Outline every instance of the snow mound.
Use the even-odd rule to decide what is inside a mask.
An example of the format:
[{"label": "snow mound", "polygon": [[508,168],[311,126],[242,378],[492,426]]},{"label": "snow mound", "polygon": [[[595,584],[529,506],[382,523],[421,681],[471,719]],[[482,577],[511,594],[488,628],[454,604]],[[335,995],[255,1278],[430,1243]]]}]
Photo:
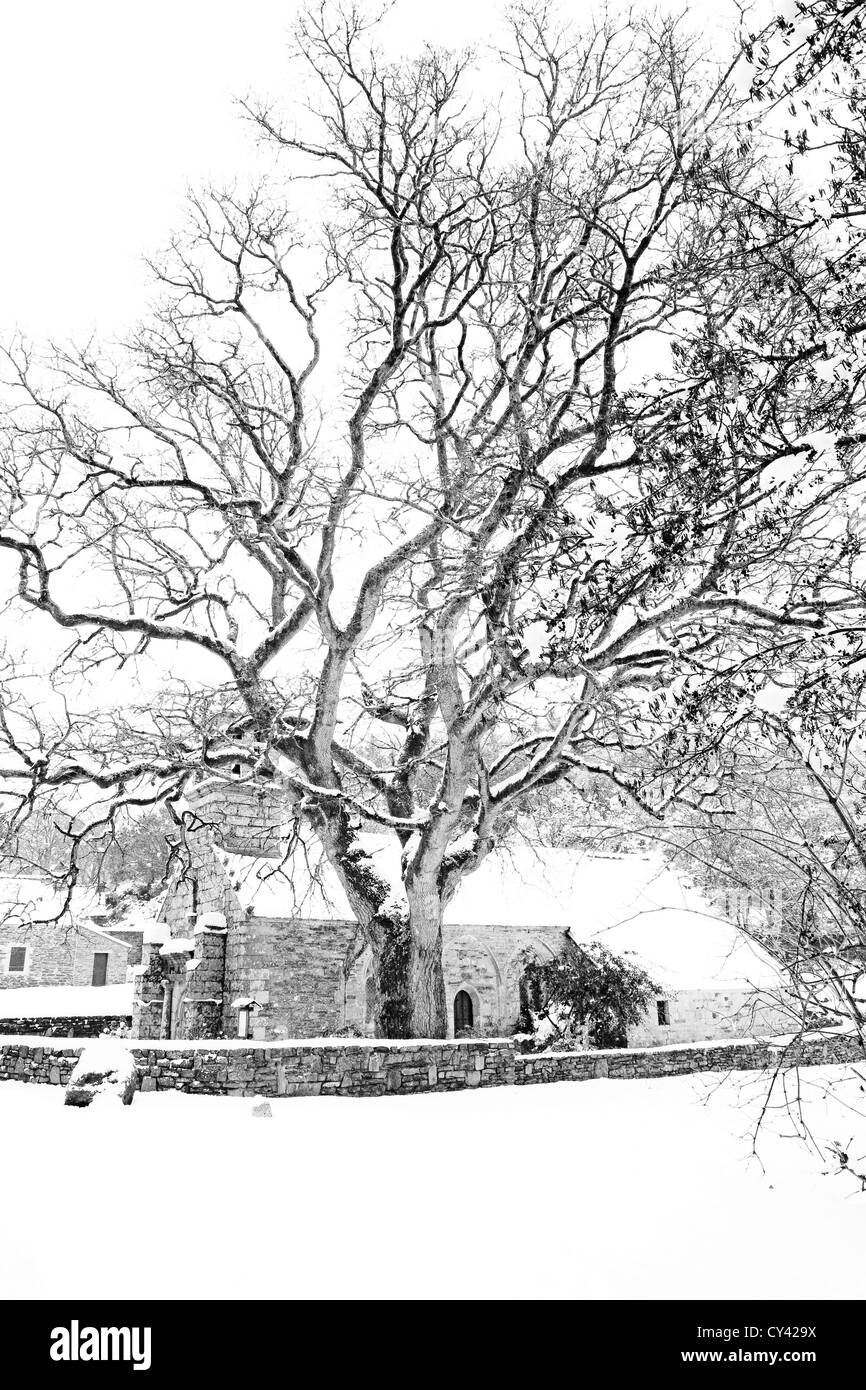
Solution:
[{"label": "snow mound", "polygon": [[137,1070],[132,1053],[115,1039],[102,1038],[84,1048],[69,1079],[65,1093],[64,1104],[81,1107],[90,1105],[94,1099],[105,1096],[114,1097],[127,1105],[131,1103],[137,1085]]}]

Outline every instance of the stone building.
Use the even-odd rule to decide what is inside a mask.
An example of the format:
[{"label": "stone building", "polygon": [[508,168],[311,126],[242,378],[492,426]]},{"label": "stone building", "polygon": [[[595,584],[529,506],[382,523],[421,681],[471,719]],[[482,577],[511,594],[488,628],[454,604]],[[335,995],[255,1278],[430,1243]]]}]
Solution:
[{"label": "stone building", "polygon": [[[144,936],[141,963],[134,968],[133,1034],[143,1038],[224,1036],[281,1039],[326,1036],[343,1031],[373,1033],[371,961],[340,885],[312,840],[287,839],[287,804],[273,785],[215,779],[200,783],[188,799],[197,819],[189,838],[191,862],[171,882],[160,916]],[[660,861],[634,856],[582,856],[570,850],[525,851],[494,855],[465,880],[446,913],[443,953],[450,1035],[470,1031],[486,1037],[513,1033],[520,1009],[525,953],[549,958],[561,948],[566,932],[579,941],[601,940],[619,954],[631,954],[659,985],[659,995],[628,1042],[645,1045],[772,1033],[790,1028],[780,976],[773,962]],[[366,836],[377,870],[392,882],[397,882],[398,846],[389,837]]]},{"label": "stone building", "polygon": [[58,909],[58,896],[52,883],[44,878],[9,876],[0,877],[0,989],[40,986],[101,986],[121,984],[126,982],[130,950],[126,943],[99,929],[65,917],[56,921],[49,920]]}]

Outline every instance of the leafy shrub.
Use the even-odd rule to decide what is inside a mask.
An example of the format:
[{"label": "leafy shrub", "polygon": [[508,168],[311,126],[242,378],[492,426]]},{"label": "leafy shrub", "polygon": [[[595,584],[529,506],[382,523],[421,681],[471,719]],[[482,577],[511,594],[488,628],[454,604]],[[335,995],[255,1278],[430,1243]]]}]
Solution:
[{"label": "leafy shrub", "polygon": [[598,1048],[626,1047],[626,1028],[639,1022],[652,998],[662,991],[643,969],[599,944],[581,945],[569,940],[559,955],[546,962],[526,954],[521,985],[521,1009],[517,1030],[522,1035],[531,1034],[538,1046],[548,1046],[562,1039],[576,1039]]}]

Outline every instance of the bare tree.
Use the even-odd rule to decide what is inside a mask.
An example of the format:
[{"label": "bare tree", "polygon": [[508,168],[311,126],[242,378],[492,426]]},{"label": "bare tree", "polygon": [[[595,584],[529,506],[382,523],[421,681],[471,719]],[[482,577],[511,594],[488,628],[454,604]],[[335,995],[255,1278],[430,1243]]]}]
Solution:
[{"label": "bare tree", "polygon": [[[818,634],[844,634],[862,622],[863,593],[852,544],[863,471],[858,428],[862,375],[846,316],[845,268],[828,268],[821,227],[760,129],[759,112],[737,79],[742,56],[718,65],[672,20],[601,22],[572,33],[545,7],[520,10],[494,67],[504,96],[484,99],[475,58],[436,51],[388,62],[362,13],[321,8],[303,18],[298,38],[309,104],[293,120],[252,101],[244,109],[289,178],[247,193],[210,193],[193,201],[190,226],[155,268],[164,293],[159,308],[121,356],[55,350],[44,362],[20,343],[10,350],[0,547],[18,562],[11,616],[34,610],[71,639],[58,661],[55,684],[103,693],[48,719],[31,712],[13,671],[7,676],[3,775],[20,818],[38,797],[79,797],[72,848],[127,800],[175,802],[190,775],[272,764],[340,879],[377,967],[380,1033],[442,1037],[446,1027],[440,944],[443,909],[526,796],[580,768],[599,771],[659,816],[679,796],[704,796],[707,760],[776,663]],[[371,823],[400,842],[401,881],[383,876],[364,833]],[[108,675],[117,668],[142,684],[141,709],[111,709]],[[145,669],[154,658],[164,687],[156,699]],[[659,753],[647,781],[646,747]]]}]

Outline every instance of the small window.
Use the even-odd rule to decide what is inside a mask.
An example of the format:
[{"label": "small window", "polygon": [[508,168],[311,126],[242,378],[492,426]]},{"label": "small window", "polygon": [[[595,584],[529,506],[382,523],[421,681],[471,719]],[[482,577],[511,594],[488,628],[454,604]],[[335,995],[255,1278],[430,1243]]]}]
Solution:
[{"label": "small window", "polygon": [[366,979],[365,988],[365,1023],[370,1024],[375,1021],[377,998],[375,976],[371,970]]},{"label": "small window", "polygon": [[660,1026],[670,1026],[670,1016],[669,1003],[664,1000],[657,1000],[657,1021]]},{"label": "small window", "polygon": [[92,986],[105,986],[107,979],[108,952],[98,952],[93,955]]},{"label": "small window", "polygon": [[25,971],[26,965],[26,947],[19,945],[13,945],[10,949],[7,969],[8,973],[21,973]]},{"label": "small window", "polygon": [[461,1032],[472,1029],[474,1021],[474,1013],[472,1000],[469,994],[464,990],[459,990],[455,997],[454,1004],[454,1026],[455,1036],[459,1036]]},{"label": "small window", "polygon": [[537,979],[528,979],[526,975],[522,975],[519,982],[519,991],[520,1011],[522,1016],[527,1016],[531,1013],[538,1013],[542,1007],[541,987]]}]

